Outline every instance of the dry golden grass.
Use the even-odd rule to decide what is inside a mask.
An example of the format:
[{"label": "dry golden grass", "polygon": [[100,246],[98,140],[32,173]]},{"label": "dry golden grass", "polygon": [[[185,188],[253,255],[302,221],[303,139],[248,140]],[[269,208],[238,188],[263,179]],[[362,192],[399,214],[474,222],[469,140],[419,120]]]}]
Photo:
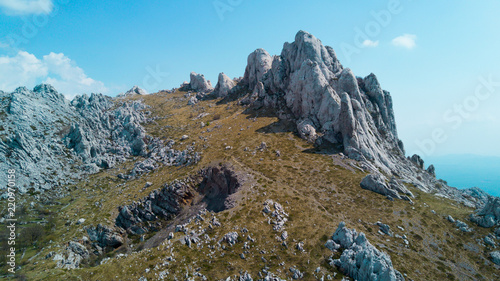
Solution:
[{"label": "dry golden grass", "polygon": [[[219,280],[246,270],[255,278],[264,265],[273,273],[289,274],[288,268],[293,265],[305,273],[305,280],[315,280],[312,274],[319,265],[324,273],[336,271],[324,262],[332,254],[323,245],[333,233],[340,221],[345,221],[348,227],[364,232],[371,243],[391,256],[395,268],[414,280],[465,280],[482,279],[476,273],[482,274],[486,280],[493,280],[495,272],[491,265],[485,266],[483,261],[462,246],[485,236],[486,230],[480,229],[470,234],[463,234],[444,218],[449,214],[464,221],[473,210],[460,206],[456,203],[414,190],[416,197],[414,206],[405,201],[389,201],[382,196],[360,188],[359,183],[366,174],[335,165],[331,154],[314,153],[314,146],[295,136],[290,125],[281,123],[269,112],[250,112],[235,103],[219,104],[214,101],[202,101],[194,106],[188,106],[184,91],[132,97],[151,105],[152,116],[167,117],[146,125],[147,132],[157,137],[175,139],[175,148],[182,149],[195,142],[196,150],[203,153],[202,159],[197,165],[186,167],[163,167],[136,180],[124,181],[117,178],[117,174],[131,168],[134,161],[127,162],[118,169],[108,170],[93,176],[72,188],[71,198],[61,198],[61,203],[65,208],[59,211],[57,228],[52,235],[53,243],[46,246],[38,256],[23,266],[23,273],[31,280],[136,280],[141,276],[156,281],[155,270],[146,272],[147,268],[153,269],[172,253],[176,258],[160,270],[169,269],[170,275],[165,280],[173,280],[172,276],[191,276],[196,268],[210,280]],[[255,239],[245,261],[241,257],[243,241],[224,251],[224,257],[209,259],[210,248],[191,249],[175,241],[167,250],[165,245],[131,254],[124,258],[114,259],[103,265],[68,271],[55,268],[55,262],[43,259],[45,255],[70,240],[84,235],[83,227],[100,223],[113,224],[117,213],[117,207],[138,200],[167,182],[193,174],[201,168],[218,161],[227,162],[251,174],[255,181],[255,186],[241,190],[238,206],[216,214],[223,225],[211,231],[210,236],[219,238],[236,227],[245,227]],[[289,234],[288,249],[274,238],[280,233],[274,232],[261,211],[267,198],[280,202],[290,216],[285,228]],[[378,234],[378,227],[373,224],[379,220],[390,225],[393,232],[401,235],[406,234],[411,245],[407,248],[403,246],[403,240]],[[65,220],[75,221],[81,217],[88,219],[83,225],[64,225]],[[298,252],[294,245],[303,240],[305,252]],[[468,272],[458,264],[467,263],[475,272]],[[265,141],[268,149],[260,151],[255,148]],[[152,187],[142,190],[146,181],[154,182]],[[183,142],[178,141],[183,134],[189,135],[189,139]],[[204,117],[196,119],[200,113],[210,113]],[[281,158],[276,155],[276,150],[281,151]],[[264,255],[268,262],[260,260]],[[208,125],[202,128],[201,121]],[[396,228],[401,225],[405,231]],[[259,254],[263,249],[267,254]]]}]

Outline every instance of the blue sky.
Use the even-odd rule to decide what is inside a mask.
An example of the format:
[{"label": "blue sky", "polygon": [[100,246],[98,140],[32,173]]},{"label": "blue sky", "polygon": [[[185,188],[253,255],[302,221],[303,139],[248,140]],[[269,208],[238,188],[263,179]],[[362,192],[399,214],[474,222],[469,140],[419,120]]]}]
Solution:
[{"label": "blue sky", "polygon": [[416,152],[425,157],[453,154],[500,155],[500,84],[500,16],[500,3],[494,0],[476,1],[421,1],[399,0],[371,1],[310,1],[287,0],[268,1],[232,0],[200,1],[144,1],[0,0],[0,90],[11,91],[22,84],[31,87],[40,82],[49,82],[69,98],[79,93],[100,92],[113,96],[137,85],[151,92],[176,87],[188,78],[191,71],[202,73],[215,84],[218,72],[224,72],[231,77],[243,76],[248,54],[260,46],[272,54],[280,54],[284,42],[292,42],[297,30],[306,30],[334,48],[342,64],[359,76],[365,76],[372,72],[377,75],[383,88],[391,92],[399,131],[409,154]]}]

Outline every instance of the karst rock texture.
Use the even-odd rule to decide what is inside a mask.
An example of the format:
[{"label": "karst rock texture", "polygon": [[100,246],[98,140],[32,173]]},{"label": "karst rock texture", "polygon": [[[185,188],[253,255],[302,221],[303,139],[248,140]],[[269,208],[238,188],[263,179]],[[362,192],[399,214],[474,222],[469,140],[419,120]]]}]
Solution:
[{"label": "karst rock texture", "polygon": [[[160,164],[167,165],[187,165],[199,161],[199,155],[192,150],[178,151],[171,148],[171,142],[165,143],[147,134],[142,124],[148,121],[146,105],[140,101],[131,101],[113,98],[100,94],[78,95],[71,102],[49,85],[41,84],[31,91],[22,86],[11,93],[0,92],[0,170],[6,174],[8,170],[16,170],[16,187],[22,194],[31,189],[41,191],[66,186],[79,180],[87,174],[92,174],[110,168],[132,156],[143,156],[156,167]],[[6,195],[7,177],[0,177],[2,197]]]},{"label": "karst rock texture", "polygon": [[117,97],[127,97],[137,95],[148,95],[147,91],[137,86],[133,86],[131,89],[124,93],[117,95]]},{"label": "karst rock texture", "polygon": [[205,93],[213,91],[213,88],[210,82],[206,80],[203,74],[198,74],[194,72],[191,72],[190,77],[190,81],[189,85],[191,89],[192,90],[198,92],[203,92]]},{"label": "karst rock texture", "polygon": [[235,87],[236,83],[224,73],[220,73],[218,77],[218,82],[214,90],[214,93],[216,97],[226,97],[234,87]]},{"label": "karst rock texture", "polygon": [[[249,54],[244,76],[238,86],[246,87],[248,96],[242,99],[242,104],[250,103],[257,107],[265,106],[272,109],[280,119],[295,122],[297,131],[302,138],[319,145],[329,145],[339,149],[350,158],[360,162],[364,170],[374,174],[381,173],[389,177],[397,177],[404,184],[408,184],[426,192],[434,192],[440,196],[453,199],[472,207],[482,207],[485,203],[485,197],[472,190],[460,190],[450,187],[443,181],[436,179],[434,167],[424,170],[423,161],[418,154],[406,159],[403,143],[398,137],[391,95],[388,91],[383,90],[375,74],[370,74],[365,77],[356,77],[350,69],[341,65],[332,47],[322,45],[321,41],[306,31],[298,31],[293,43],[285,43],[280,56],[272,56],[261,48]],[[391,192],[389,188],[380,193]],[[390,197],[398,198],[395,193]]]},{"label": "karst rock texture", "polygon": [[476,213],[471,215],[471,220],[477,224],[482,227],[489,228],[495,226],[500,225],[500,198],[498,197],[489,196],[487,201],[483,208],[477,210]]},{"label": "karst rock texture", "polygon": [[339,259],[330,259],[330,265],[338,267],[344,274],[356,280],[379,280],[402,281],[405,280],[401,273],[394,269],[391,259],[386,253],[380,251],[371,244],[367,239],[364,233],[355,231],[357,230],[347,228],[344,222],[341,222],[333,235],[331,240],[328,240],[325,246],[332,250],[340,250],[342,253]]},{"label": "karst rock texture", "polygon": [[369,160],[388,172],[394,169],[395,158],[387,151],[392,151],[396,155],[403,155],[401,143],[398,138],[390,93],[382,89],[375,75],[371,74],[364,78],[356,78],[351,70],[342,66],[332,48],[323,45],[319,39],[304,31],[298,31],[294,43],[285,43],[281,55],[272,57],[264,49],[258,49],[249,55],[248,62],[242,82],[250,91],[258,92],[262,103],[289,112],[306,138],[318,142],[326,142],[342,145],[346,154],[351,158],[358,160]]}]

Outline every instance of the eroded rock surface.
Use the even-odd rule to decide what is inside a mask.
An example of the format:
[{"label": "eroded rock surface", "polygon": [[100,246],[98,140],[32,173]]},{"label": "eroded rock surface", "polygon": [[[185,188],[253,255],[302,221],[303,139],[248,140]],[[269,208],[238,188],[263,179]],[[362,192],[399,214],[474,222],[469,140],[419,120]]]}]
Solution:
[{"label": "eroded rock surface", "polygon": [[189,86],[193,91],[200,92],[205,92],[205,93],[213,91],[213,88],[210,82],[206,80],[203,74],[198,74],[194,72],[191,72],[190,77],[190,81]]},{"label": "eroded rock surface", "polygon": [[384,195],[390,198],[410,200],[409,196],[413,197],[412,193],[403,185],[397,182],[397,181],[394,177],[388,184],[386,178],[380,174],[370,174],[363,179],[360,184],[362,188]]},{"label": "eroded rock surface", "polygon": [[157,230],[154,224],[148,223],[161,219],[171,219],[180,212],[182,206],[186,204],[188,200],[192,199],[194,195],[194,191],[188,180],[183,181],[177,180],[170,184],[166,184],[163,188],[153,191],[149,195],[138,202],[125,206],[119,207],[119,214],[115,220],[115,224],[132,234],[142,234],[152,230]]},{"label": "eroded rock surface", "polygon": [[[116,226],[124,229],[131,234],[142,234],[151,231],[158,231],[160,226],[159,219],[169,220],[175,217],[179,214],[183,207],[189,204],[202,204],[207,210],[217,212],[233,207],[234,203],[230,198],[238,189],[241,185],[241,179],[237,176],[235,171],[224,165],[218,165],[201,170],[198,177],[181,180],[177,180],[164,186],[163,188],[155,190],[146,197],[129,205],[119,207],[119,214],[115,221]],[[181,224],[175,231],[184,231]],[[196,196],[198,201],[193,202]]]},{"label": "eroded rock surface", "polygon": [[338,249],[342,251],[340,258],[330,260],[330,265],[337,267],[346,275],[356,280],[391,280],[398,281],[404,279],[401,273],[394,269],[391,259],[387,254],[376,249],[367,239],[364,233],[355,231],[357,230],[347,228],[344,222],[341,222],[329,242],[330,249]]},{"label": "eroded rock surface", "polygon": [[17,169],[17,186],[21,192],[26,192],[28,188],[40,190],[66,185],[80,179],[84,175],[98,172],[101,168],[110,168],[130,155],[143,155],[145,150],[146,133],[140,124],[147,119],[142,111],[146,106],[139,102],[119,102],[116,107],[112,98],[97,94],[77,96],[70,102],[50,85],[41,84],[30,91],[23,87],[17,89],[12,93],[1,93],[1,115],[2,123],[0,133],[0,170]]},{"label": "eroded rock surface", "polygon": [[477,224],[482,227],[489,228],[495,226],[500,225],[500,198],[498,197],[489,196],[487,201],[483,208],[476,211],[476,213],[471,215],[471,220]]},{"label": "eroded rock surface", "polygon": [[226,97],[236,85],[234,81],[225,74],[223,72],[219,74],[218,78],[218,82],[214,90],[214,93],[216,97]]}]

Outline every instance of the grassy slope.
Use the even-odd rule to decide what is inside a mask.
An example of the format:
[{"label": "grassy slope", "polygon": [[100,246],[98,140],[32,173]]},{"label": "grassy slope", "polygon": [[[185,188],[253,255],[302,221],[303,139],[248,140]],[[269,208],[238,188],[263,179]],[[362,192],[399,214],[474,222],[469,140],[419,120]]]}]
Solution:
[{"label": "grassy slope", "polygon": [[[36,257],[27,262],[39,250],[30,250],[25,254],[22,272],[30,280],[137,280],[141,275],[155,281],[155,273],[168,269],[170,274],[166,280],[171,280],[174,275],[181,277],[194,272],[197,267],[210,280],[221,279],[247,269],[254,278],[265,265],[272,272],[290,276],[289,267],[293,265],[305,273],[305,280],[314,280],[312,273],[320,265],[323,273],[334,270],[324,262],[331,253],[323,245],[335,230],[340,221],[345,221],[348,227],[364,232],[371,243],[390,255],[395,267],[415,280],[465,279],[480,279],[479,272],[489,281],[499,277],[492,265],[485,265],[485,260],[480,257],[485,248],[477,245],[479,255],[465,249],[486,235],[486,230],[478,228],[471,234],[463,234],[444,218],[449,214],[464,221],[472,211],[449,201],[413,190],[417,197],[413,206],[404,201],[390,201],[375,193],[361,189],[359,183],[365,174],[335,163],[340,162],[337,155],[315,153],[313,146],[293,134],[289,125],[278,123],[271,113],[257,112],[243,113],[247,109],[234,103],[218,105],[213,101],[203,101],[189,108],[183,91],[172,94],[161,93],[140,98],[152,107],[153,116],[168,116],[146,126],[151,135],[177,140],[186,133],[190,138],[183,143],[177,141],[175,148],[182,148],[196,141],[196,149],[203,152],[202,162],[192,167],[163,167],[136,180],[123,181],[116,178],[116,174],[132,167],[131,161],[120,168],[104,171],[73,187],[71,197],[60,199],[60,205],[48,206],[56,215],[57,226],[50,235],[51,244],[46,244]],[[84,236],[83,227],[99,223],[113,224],[119,206],[141,198],[164,183],[193,173],[215,161],[229,162],[252,174],[256,184],[241,191],[238,207],[215,214],[223,225],[209,232],[210,236],[222,237],[227,232],[246,227],[252,237],[256,238],[244,260],[238,256],[243,252],[243,241],[226,249],[223,257],[209,258],[210,248],[191,249],[177,241],[112,260],[103,265],[70,271],[54,268],[56,263],[43,257],[73,238]],[[269,198],[281,203],[290,216],[284,228],[289,232],[288,249],[275,239],[279,233],[273,231],[262,211],[264,201]],[[403,240],[377,234],[378,227],[372,224],[379,220],[390,225],[393,232],[408,236],[410,247],[403,247]],[[74,222],[82,217],[87,219],[83,225],[64,225],[68,221]],[[294,248],[298,241],[303,241],[305,252],[300,252]],[[255,150],[263,141],[267,143],[267,151]],[[198,120],[193,119],[203,111],[211,114]],[[173,256],[175,260],[163,265],[167,256]],[[153,186],[143,190],[146,181],[154,182]],[[211,123],[202,129],[200,121]],[[276,156],[275,150],[281,151],[281,157]],[[402,226],[405,232],[395,227]],[[233,148],[226,151],[226,145]],[[206,227],[206,221],[199,226]],[[198,136],[207,138],[202,141]]]}]

